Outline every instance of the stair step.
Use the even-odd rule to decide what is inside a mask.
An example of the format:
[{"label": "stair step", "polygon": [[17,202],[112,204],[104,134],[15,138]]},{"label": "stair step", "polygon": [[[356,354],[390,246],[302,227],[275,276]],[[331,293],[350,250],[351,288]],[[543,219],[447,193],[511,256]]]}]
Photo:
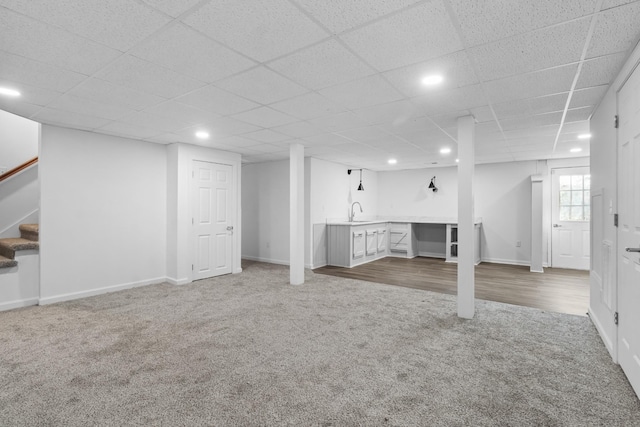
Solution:
[{"label": "stair step", "polygon": [[5,238],[0,240],[0,256],[13,260],[15,257],[15,252],[23,250],[39,250],[39,242],[21,238]]},{"label": "stair step", "polygon": [[0,256],[0,268],[8,268],[13,267],[17,265],[17,261],[13,259],[9,259],[3,256]]},{"label": "stair step", "polygon": [[39,241],[39,224],[21,224],[19,227],[20,233],[22,238],[32,241]]}]

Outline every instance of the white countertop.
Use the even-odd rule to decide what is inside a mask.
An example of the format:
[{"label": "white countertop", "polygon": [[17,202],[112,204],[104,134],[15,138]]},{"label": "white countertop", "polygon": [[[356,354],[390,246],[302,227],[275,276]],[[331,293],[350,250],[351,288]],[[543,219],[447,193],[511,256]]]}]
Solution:
[{"label": "white countertop", "polygon": [[[392,222],[393,223],[410,223],[433,224],[458,224],[457,218],[449,217],[399,217],[390,217],[374,219],[357,219],[351,222],[342,220],[327,220],[327,225],[346,225],[350,226],[367,225]],[[476,224],[481,224],[482,220],[481,218],[476,218],[474,222]]]}]

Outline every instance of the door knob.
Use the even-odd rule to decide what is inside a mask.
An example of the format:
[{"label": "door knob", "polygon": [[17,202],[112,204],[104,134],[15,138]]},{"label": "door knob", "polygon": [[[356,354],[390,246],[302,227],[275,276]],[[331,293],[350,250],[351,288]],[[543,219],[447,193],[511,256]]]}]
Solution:
[{"label": "door knob", "polygon": [[233,230],[233,226],[228,226],[227,225],[226,230],[230,231]]},{"label": "door knob", "polygon": [[553,224],[553,227],[556,228],[562,227],[562,225],[557,224]]},{"label": "door knob", "polygon": [[640,248],[632,248],[628,247],[624,249],[627,251],[625,252],[636,252],[640,253]]}]

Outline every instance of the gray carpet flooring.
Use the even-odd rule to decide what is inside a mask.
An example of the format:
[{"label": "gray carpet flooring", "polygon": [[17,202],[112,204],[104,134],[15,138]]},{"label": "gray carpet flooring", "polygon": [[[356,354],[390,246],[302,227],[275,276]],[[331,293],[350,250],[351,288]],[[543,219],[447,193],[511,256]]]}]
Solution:
[{"label": "gray carpet flooring", "polygon": [[88,426],[92,425],[217,426],[287,425],[304,426],[527,426],[640,425],[640,403],[618,366],[613,363],[588,318],[477,300],[477,317],[470,322],[456,317],[455,296],[307,273],[305,286],[289,286],[287,267],[255,263],[241,274],[200,281],[180,287],[160,284],[68,302],[0,313],[0,426]]}]

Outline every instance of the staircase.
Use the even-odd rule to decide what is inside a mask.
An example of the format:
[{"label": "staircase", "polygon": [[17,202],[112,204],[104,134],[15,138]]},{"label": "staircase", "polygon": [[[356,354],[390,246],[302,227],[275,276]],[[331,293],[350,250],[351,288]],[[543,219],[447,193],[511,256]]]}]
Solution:
[{"label": "staircase", "polygon": [[0,238],[0,311],[37,304],[39,296],[39,224],[23,224],[19,226],[21,238]]}]

